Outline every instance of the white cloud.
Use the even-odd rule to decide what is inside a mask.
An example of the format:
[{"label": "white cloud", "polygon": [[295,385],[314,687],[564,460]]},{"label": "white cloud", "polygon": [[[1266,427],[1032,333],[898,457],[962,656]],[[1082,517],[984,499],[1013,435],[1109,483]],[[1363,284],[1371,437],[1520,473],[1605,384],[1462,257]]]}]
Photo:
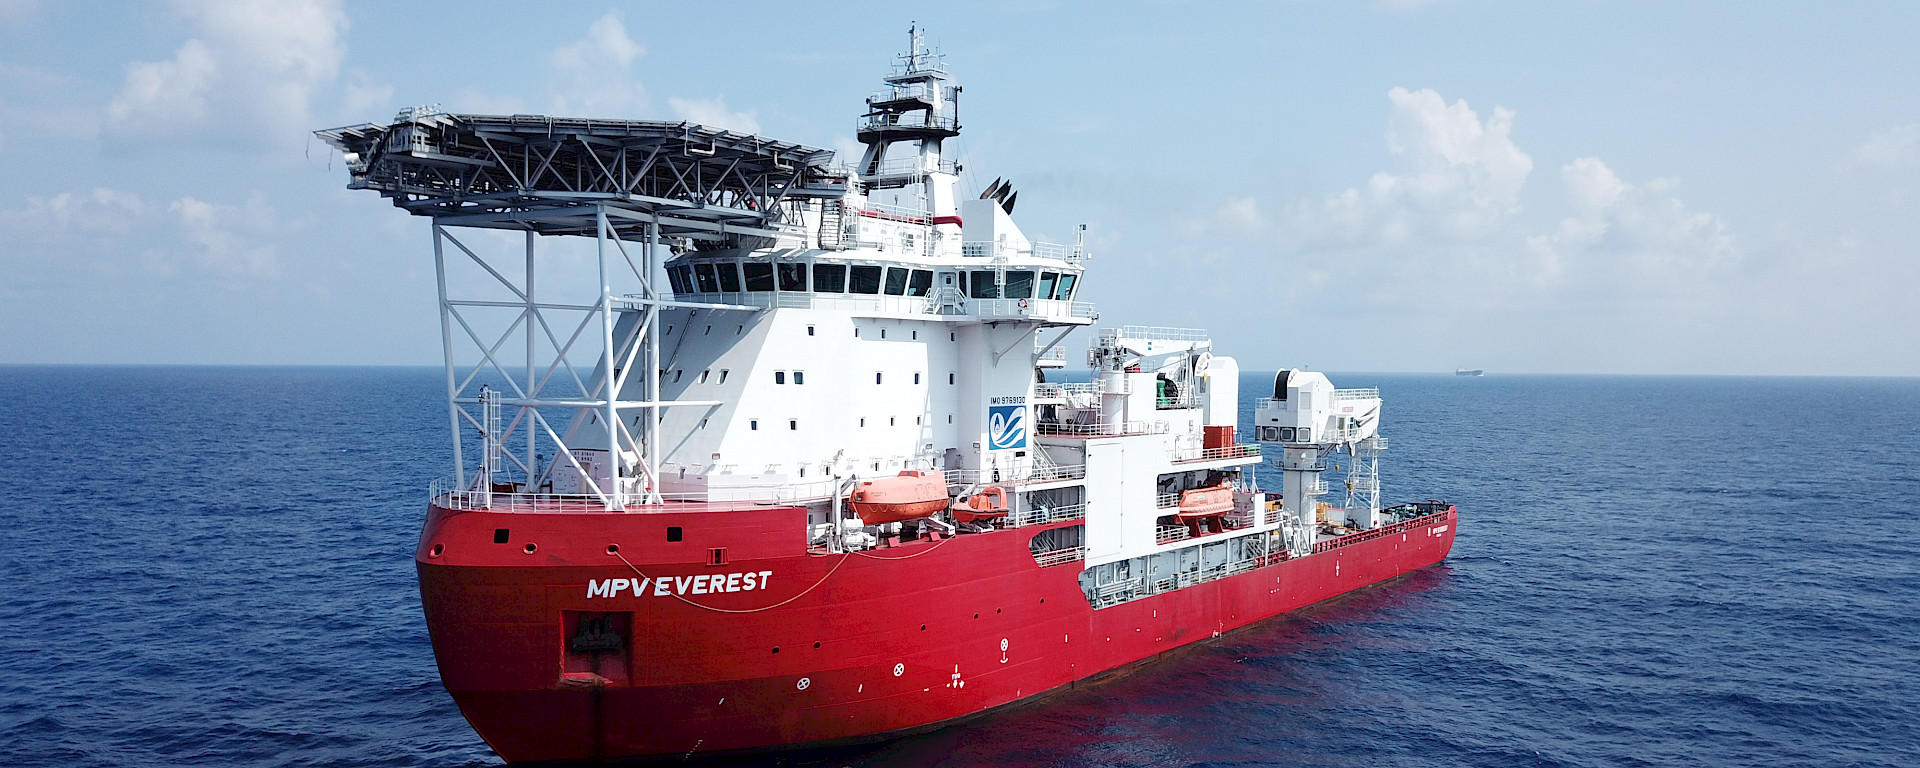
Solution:
[{"label": "white cloud", "polygon": [[346,50],[341,38],[348,21],[335,0],[181,0],[176,9],[196,25],[196,36],[183,43],[170,60],[130,64],[120,93],[106,106],[107,131],[120,137],[180,138],[211,134],[222,140],[269,144],[297,139],[307,130],[314,91],[335,81]]},{"label": "white cloud", "polygon": [[1496,107],[1485,120],[1462,99],[1449,103],[1435,91],[1390,90],[1387,143],[1398,167],[1373,174],[1367,184],[1322,197],[1272,205],[1253,196],[1232,197],[1187,226],[1209,250],[1211,238],[1232,238],[1278,251],[1272,260],[1298,291],[1334,290],[1341,295],[1385,302],[1440,294],[1487,309],[1553,301],[1677,295],[1738,262],[1741,253],[1725,222],[1711,214],[1690,209],[1672,194],[1676,183],[1669,180],[1630,184],[1597,158],[1578,158],[1560,169],[1564,206],[1527,215],[1521,199],[1552,202],[1551,196],[1523,195],[1535,161],[1512,140],[1514,112]]},{"label": "white cloud", "polygon": [[240,206],[203,201],[191,196],[157,202],[130,191],[102,187],[83,192],[68,192],[28,198],[22,208],[0,209],[0,228],[10,233],[7,251],[17,279],[29,286],[69,281],[88,275],[146,274],[171,277],[190,267],[198,273],[231,282],[273,281],[282,274],[276,247],[277,213],[257,194]]},{"label": "white cloud", "polygon": [[1901,126],[1878,133],[1856,148],[1852,156],[1854,162],[1861,165],[1880,168],[1895,168],[1920,162],[1920,122]]},{"label": "white cloud", "polygon": [[[1442,240],[1450,242],[1471,241],[1499,231],[1520,211],[1519,193],[1534,166],[1532,158],[1512,143],[1512,111],[1497,107],[1486,121],[1462,99],[1449,104],[1433,90],[1410,91],[1396,87],[1388,92],[1390,115],[1387,138],[1390,151],[1400,160],[1401,169],[1375,173],[1363,188],[1351,188],[1317,201],[1299,201],[1286,206],[1272,222],[1283,239],[1305,245],[1385,245]],[[1242,227],[1255,226],[1254,215],[1266,221],[1255,200],[1233,200],[1230,219]]]},{"label": "white cloud", "polygon": [[242,207],[210,203],[190,197],[182,197],[171,202],[168,210],[176,219],[186,240],[195,246],[192,254],[200,266],[208,272],[230,278],[255,279],[272,279],[280,274],[280,264],[271,238],[274,215],[257,194]]},{"label": "white cloud", "polygon": [[1530,239],[1530,247],[1550,250],[1556,263],[1569,256],[1606,262],[1588,265],[1587,274],[1609,274],[1638,283],[1641,291],[1662,283],[1683,290],[1694,290],[1695,282],[1739,259],[1739,249],[1725,222],[1713,214],[1689,210],[1680,199],[1667,193],[1678,184],[1669,180],[1656,180],[1640,186],[1624,182],[1598,158],[1587,157],[1574,160],[1561,168],[1562,180],[1574,214],[1562,219],[1555,233]]},{"label": "white cloud", "polygon": [[693,99],[670,97],[668,101],[670,108],[678,119],[711,127],[722,128],[743,133],[756,134],[761,130],[753,111],[737,112],[728,109],[723,98]]},{"label": "white cloud", "polygon": [[617,11],[609,11],[590,26],[585,37],[556,49],[549,57],[549,64],[559,84],[552,98],[554,112],[561,114],[613,118],[635,118],[648,102],[646,90],[633,76],[631,70],[633,62],[645,53],[645,48],[631,39]]}]

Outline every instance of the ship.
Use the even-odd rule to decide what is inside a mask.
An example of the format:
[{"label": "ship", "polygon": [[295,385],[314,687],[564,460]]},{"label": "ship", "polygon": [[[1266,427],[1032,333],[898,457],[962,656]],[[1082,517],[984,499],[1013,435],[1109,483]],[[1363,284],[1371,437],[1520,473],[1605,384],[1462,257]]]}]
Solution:
[{"label": "ship", "polygon": [[1463,376],[1478,377],[1484,375],[1483,369],[1470,369],[1462,367],[1456,369],[1455,374],[1458,376]]},{"label": "ship", "polygon": [[[1323,372],[1284,369],[1255,393],[1251,423],[1240,424],[1242,369],[1203,330],[1107,324],[1080,294],[1092,258],[1079,225],[1070,244],[1032,239],[1012,218],[1019,190],[1004,176],[963,196],[960,165],[942,146],[960,133],[958,83],[917,29],[856,125],[864,154],[852,165],[823,149],[692,123],[404,110],[392,120],[315,132],[343,154],[351,188],[377,192],[407,213],[431,219],[453,473],[433,483],[415,556],[422,607],[441,681],[477,734],[508,763],[736,754],[875,741],[935,729],[1081,685],[1202,641],[1443,561],[1458,531],[1458,509],[1438,499],[1382,506],[1379,479],[1381,393],[1335,387]],[[1080,333],[1090,371],[1068,376],[1063,342]]]}]

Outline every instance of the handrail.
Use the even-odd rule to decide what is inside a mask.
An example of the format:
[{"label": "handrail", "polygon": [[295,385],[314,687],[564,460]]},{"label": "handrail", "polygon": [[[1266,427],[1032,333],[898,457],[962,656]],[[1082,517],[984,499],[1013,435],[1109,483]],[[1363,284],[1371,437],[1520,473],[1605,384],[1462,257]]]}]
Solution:
[{"label": "handrail", "polygon": [[1033,554],[1036,564],[1041,567],[1047,567],[1081,560],[1085,558],[1086,549],[1083,545]]},{"label": "handrail", "polygon": [[1317,542],[1312,549],[1316,554],[1394,534],[1433,525],[1446,517],[1447,510],[1443,510],[1402,522]]},{"label": "handrail", "polygon": [[1261,456],[1261,448],[1259,444],[1236,444],[1217,448],[1189,449],[1173,449],[1172,454],[1172,461],[1176,463]]},{"label": "handrail", "polygon": [[1080,437],[1146,435],[1147,434],[1163,434],[1169,431],[1169,423],[1165,421],[1148,422],[1144,421],[1129,421],[1125,422],[1100,422],[1089,424],[1042,422],[1035,425],[1035,434],[1042,436]]}]

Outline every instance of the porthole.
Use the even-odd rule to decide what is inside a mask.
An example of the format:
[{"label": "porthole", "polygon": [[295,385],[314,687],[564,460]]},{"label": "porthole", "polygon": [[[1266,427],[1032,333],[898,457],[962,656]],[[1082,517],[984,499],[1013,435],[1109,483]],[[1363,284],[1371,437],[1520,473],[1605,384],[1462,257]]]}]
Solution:
[{"label": "porthole", "polygon": [[534,554],[537,550],[537,545],[531,542],[524,545],[523,550],[528,555]]},{"label": "porthole", "polygon": [[619,552],[619,548],[618,544],[608,544],[606,548],[607,555],[615,555]]}]

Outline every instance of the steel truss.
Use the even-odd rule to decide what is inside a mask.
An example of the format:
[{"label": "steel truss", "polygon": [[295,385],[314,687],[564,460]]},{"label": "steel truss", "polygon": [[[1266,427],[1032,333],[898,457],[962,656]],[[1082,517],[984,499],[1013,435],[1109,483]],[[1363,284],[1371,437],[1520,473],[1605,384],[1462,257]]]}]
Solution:
[{"label": "steel truss", "polygon": [[[345,154],[354,188],[376,190],[410,213],[431,217],[456,488],[491,504],[497,483],[527,493],[542,493],[541,478],[563,470],[578,473],[583,486],[609,510],[661,502],[653,447],[658,445],[663,407],[716,407],[717,401],[663,401],[660,387],[659,312],[668,306],[758,312],[762,308],[671,300],[658,281],[662,246],[716,241],[721,247],[757,247],[788,233],[811,198],[839,198],[847,180],[830,169],[832,152],[684,123],[576,120],[533,116],[490,117],[407,110],[390,126],[370,124],[315,132]],[[598,281],[591,304],[546,301],[551,287],[536,283],[537,235],[591,236],[595,239]],[[487,257],[451,232],[457,227],[517,230],[526,234],[521,258]],[[449,269],[477,271],[493,298],[454,295]],[[485,454],[476,473],[468,475],[462,436],[467,426],[479,433]],[[476,326],[476,315],[508,310],[513,318],[497,335]],[[605,475],[585,467],[575,450],[601,450],[607,451]],[[579,432],[596,424],[605,430],[604,443]],[[567,412],[566,434],[559,432],[549,414]],[[464,364],[455,347],[477,352],[477,359]],[[540,460],[543,441],[555,454],[545,467]]]}]

